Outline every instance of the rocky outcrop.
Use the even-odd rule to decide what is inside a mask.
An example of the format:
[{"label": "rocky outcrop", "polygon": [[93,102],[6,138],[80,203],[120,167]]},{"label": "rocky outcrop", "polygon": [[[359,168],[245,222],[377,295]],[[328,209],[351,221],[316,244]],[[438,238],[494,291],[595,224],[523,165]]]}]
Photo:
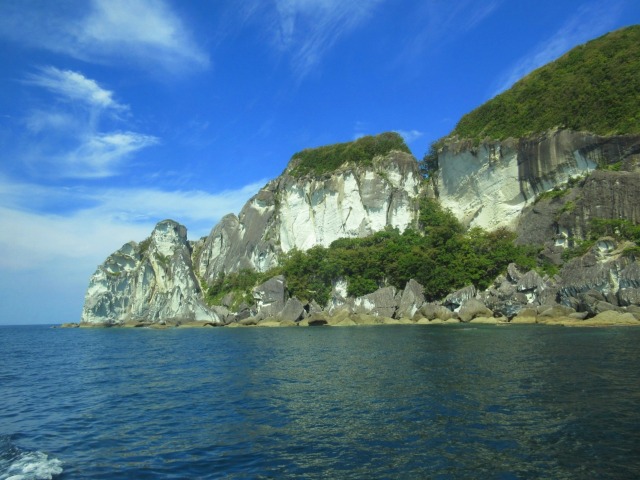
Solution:
[{"label": "rocky outcrop", "polygon": [[194,275],[186,228],[171,220],[166,220],[157,224],[150,237],[139,244],[132,242],[126,244],[99,266],[91,278],[85,299],[80,325],[122,325],[128,323],[150,323],[196,321],[218,324],[223,323],[228,313],[223,307],[209,308],[203,302],[200,287]]},{"label": "rocky outcrop", "polygon": [[347,163],[330,174],[319,176],[310,175],[299,178],[293,175],[290,167],[277,179],[268,183],[260,192],[247,203],[238,216],[228,215],[213,229],[196,261],[199,275],[208,281],[216,278],[219,273],[226,273],[248,268],[265,271],[277,264],[278,256],[293,249],[306,250],[315,245],[329,246],[336,239],[348,237],[364,237],[390,226],[403,230],[415,224],[417,216],[417,198],[420,192],[422,178],[415,158],[403,152],[393,151],[383,157],[375,157],[370,165],[354,165]]},{"label": "rocky outcrop", "polygon": [[551,195],[525,208],[518,222],[517,230],[519,243],[541,244],[552,240],[549,253],[553,255],[553,246],[560,247],[559,251],[571,245],[574,240],[585,239],[588,235],[591,220],[595,218],[606,219],[625,219],[635,223],[640,223],[640,172],[632,171],[618,171],[596,170],[583,180],[572,185],[560,187]]},{"label": "rocky outcrop", "polygon": [[399,317],[408,318],[412,318],[415,314],[425,302],[424,289],[419,283],[412,279],[410,279],[407,283],[403,291],[398,305],[397,314]]},{"label": "rocky outcrop", "polygon": [[[590,318],[606,311],[637,314],[629,309],[640,304],[640,267],[634,257],[623,254],[625,246],[604,238],[589,254],[568,263],[555,278],[534,272],[521,272],[513,265],[483,293],[470,286],[449,295],[440,302],[426,304],[422,286],[411,279],[401,292],[390,285],[358,298],[348,298],[346,279],[336,278],[328,305],[307,304],[288,295],[285,277],[274,277],[253,290],[253,303],[244,296],[226,295],[217,307],[206,305],[200,283],[219,279],[219,275],[246,269],[265,271],[276,265],[281,255],[296,249],[305,250],[316,245],[327,246],[341,237],[364,237],[390,226],[402,230],[417,224],[419,194],[424,193],[421,175],[415,157],[395,150],[359,165],[345,163],[329,173],[299,176],[291,165],[246,204],[239,215],[226,215],[206,238],[190,245],[184,227],[171,220],[160,222],[146,241],[129,243],[107,258],[91,278],[82,314],[82,325],[136,325],[197,322],[219,325],[315,324],[332,323],[337,315],[341,325],[403,321],[449,322],[516,318],[537,319],[556,315],[561,305],[569,314]],[[546,244],[542,257],[562,266],[562,251],[586,235],[592,217],[640,221],[640,174],[635,171],[639,162],[640,136],[606,137],[556,130],[534,137],[473,145],[466,142],[448,142],[440,153],[440,170],[432,178],[431,186],[441,203],[469,225],[493,229],[503,226],[517,228],[520,243]],[[596,166],[612,164],[630,171],[593,170]],[[538,196],[549,189],[555,190],[552,195]]]},{"label": "rocky outcrop", "polygon": [[263,317],[279,315],[285,307],[288,297],[285,284],[285,280],[283,276],[279,275],[270,279],[266,282],[258,286],[253,289],[253,295],[257,310]]},{"label": "rocky outcrop", "polygon": [[[499,227],[516,228],[522,210],[533,203],[537,195],[563,184],[573,178],[583,176],[595,170],[598,165],[614,164],[632,166],[640,161],[640,136],[603,137],[586,133],[563,130],[552,130],[542,134],[524,138],[474,144],[468,141],[447,141],[438,156],[439,169],[434,184],[440,202],[466,224],[492,230]],[[612,200],[605,208],[616,208]]]}]

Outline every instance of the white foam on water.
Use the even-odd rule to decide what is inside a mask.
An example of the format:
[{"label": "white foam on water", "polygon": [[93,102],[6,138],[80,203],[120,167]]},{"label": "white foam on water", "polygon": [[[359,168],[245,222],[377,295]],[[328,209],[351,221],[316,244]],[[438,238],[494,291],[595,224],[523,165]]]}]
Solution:
[{"label": "white foam on water", "polygon": [[22,452],[12,459],[11,463],[4,472],[0,472],[0,480],[51,480],[57,475],[61,474],[63,470],[61,461],[56,458],[49,458],[47,454],[37,451],[33,452]]}]

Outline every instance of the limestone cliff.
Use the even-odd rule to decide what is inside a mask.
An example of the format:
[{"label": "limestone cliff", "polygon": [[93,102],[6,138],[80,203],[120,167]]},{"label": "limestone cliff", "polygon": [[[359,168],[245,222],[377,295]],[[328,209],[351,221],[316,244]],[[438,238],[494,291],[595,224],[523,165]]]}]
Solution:
[{"label": "limestone cliff", "polygon": [[606,137],[585,133],[555,129],[535,136],[491,142],[481,142],[478,146],[468,141],[446,141],[438,155],[439,170],[434,178],[434,187],[441,204],[449,209],[466,224],[492,230],[499,227],[515,228],[523,209],[534,202],[537,195],[563,184],[573,178],[585,176],[598,167],[618,163],[629,163],[640,156],[640,135]]},{"label": "limestone cliff", "polygon": [[130,242],[111,255],[98,268],[91,278],[86,295],[81,321],[85,325],[120,325],[130,323],[155,323],[179,320],[192,320],[222,323],[226,313],[222,308],[211,309],[202,304],[200,288],[193,271],[191,260],[191,251],[187,238],[186,228],[171,220],[166,220],[157,224],[150,237],[141,243]]},{"label": "limestone cliff", "polygon": [[329,174],[319,175],[310,174],[299,177],[292,174],[293,165],[289,165],[280,177],[270,182],[246,204],[238,216],[230,214],[214,227],[197,259],[197,269],[200,276],[209,282],[219,274],[250,268],[264,271],[276,265],[278,256],[293,249],[306,250],[315,245],[327,246],[337,239],[347,237],[364,237],[390,226],[403,230],[415,223],[417,215],[417,198],[420,192],[422,180],[415,157],[404,152],[392,151],[386,155],[375,157],[370,165],[345,164]]},{"label": "limestone cliff", "polygon": [[198,276],[209,283],[220,274],[247,268],[265,271],[277,264],[278,256],[293,249],[305,250],[315,245],[327,246],[337,238],[366,236],[390,226],[403,230],[415,223],[422,180],[415,158],[409,154],[393,150],[362,165],[347,162],[330,173],[299,176],[292,174],[293,165],[289,165],[282,175],[269,183],[245,205],[238,216],[231,214],[224,217],[205,240],[197,243],[194,249],[190,247],[184,227],[171,220],[160,222],[147,240],[139,244],[131,242],[109,256],[92,277],[86,294],[81,323],[85,325],[117,325],[129,323],[178,321],[202,321],[218,324],[224,323],[228,312],[223,307],[210,307],[204,304]]}]

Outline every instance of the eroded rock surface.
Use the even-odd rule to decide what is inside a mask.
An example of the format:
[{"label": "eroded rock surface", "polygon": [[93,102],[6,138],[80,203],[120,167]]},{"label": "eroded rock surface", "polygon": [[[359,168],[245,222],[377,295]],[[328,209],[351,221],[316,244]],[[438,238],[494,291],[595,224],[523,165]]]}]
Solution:
[{"label": "eroded rock surface", "polygon": [[223,323],[228,313],[224,307],[209,308],[202,301],[201,289],[195,277],[191,260],[191,252],[185,227],[171,220],[164,220],[157,225],[148,239],[138,244],[134,242],[127,243],[99,266],[91,278],[86,295],[81,321],[82,325],[119,325],[138,322],[197,321]]},{"label": "eroded rock surface", "polygon": [[227,273],[250,267],[263,272],[277,264],[278,256],[293,249],[306,250],[316,245],[328,246],[336,239],[368,236],[389,226],[402,230],[414,225],[417,217],[417,198],[420,192],[422,179],[415,158],[407,153],[393,151],[384,157],[376,157],[372,165],[360,166],[346,164],[330,174],[298,178],[292,175],[289,167],[278,179],[270,182],[246,204],[238,216],[228,215],[211,231],[197,260],[198,273],[208,282],[222,272]]},{"label": "eroded rock surface", "polygon": [[[439,154],[439,170],[435,185],[440,202],[466,224],[492,230],[499,227],[515,228],[523,209],[534,202],[536,196],[568,181],[572,178],[583,176],[595,170],[598,165],[634,163],[640,155],[640,136],[603,137],[586,133],[563,130],[552,130],[545,133],[525,138],[481,143],[477,146],[467,141],[449,142]],[[616,208],[613,200],[604,204],[604,208]]]}]

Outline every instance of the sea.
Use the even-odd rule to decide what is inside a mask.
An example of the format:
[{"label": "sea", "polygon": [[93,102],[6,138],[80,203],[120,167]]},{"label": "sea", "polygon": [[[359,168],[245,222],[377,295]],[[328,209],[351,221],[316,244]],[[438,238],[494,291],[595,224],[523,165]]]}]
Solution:
[{"label": "sea", "polygon": [[47,326],[0,326],[0,480],[55,479],[432,479],[640,479],[640,328],[574,328],[526,325],[503,326],[466,324],[434,326],[423,325],[289,328],[116,329],[58,329]]}]

